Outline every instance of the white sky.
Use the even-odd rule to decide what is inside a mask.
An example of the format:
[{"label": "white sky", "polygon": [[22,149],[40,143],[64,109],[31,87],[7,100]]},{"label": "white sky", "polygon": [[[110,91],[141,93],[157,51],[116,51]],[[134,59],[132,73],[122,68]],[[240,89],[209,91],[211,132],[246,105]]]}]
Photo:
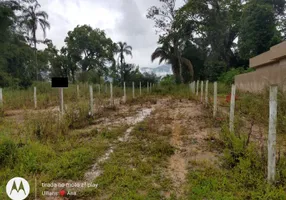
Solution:
[{"label": "white sky", "polygon": [[[130,57],[126,58],[127,62],[138,64],[141,67],[154,67],[158,66],[158,62],[156,61],[152,64],[150,56],[157,46],[158,35],[155,34],[154,23],[152,20],[146,18],[147,9],[154,5],[160,5],[159,0],[37,0],[42,5],[41,9],[45,11],[49,14],[49,21],[51,25],[51,29],[47,31],[47,38],[52,40],[58,49],[65,45],[64,41],[68,31],[73,30],[78,25],[82,25],[87,24],[94,28],[99,28],[105,31],[108,37],[109,37],[115,42],[122,41],[133,47],[133,60]],[[182,6],[185,0],[177,0],[176,6]],[[37,34],[41,37],[42,37],[42,34]]]}]

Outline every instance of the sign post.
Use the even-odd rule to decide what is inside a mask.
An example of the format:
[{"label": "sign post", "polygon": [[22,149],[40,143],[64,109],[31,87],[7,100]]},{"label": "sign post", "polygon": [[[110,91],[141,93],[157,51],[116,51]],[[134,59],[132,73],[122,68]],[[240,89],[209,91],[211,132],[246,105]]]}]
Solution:
[{"label": "sign post", "polygon": [[63,116],[64,112],[64,101],[63,88],[67,88],[68,86],[68,78],[66,77],[53,77],[52,80],[52,87],[55,88],[59,88],[60,105],[60,112]]}]

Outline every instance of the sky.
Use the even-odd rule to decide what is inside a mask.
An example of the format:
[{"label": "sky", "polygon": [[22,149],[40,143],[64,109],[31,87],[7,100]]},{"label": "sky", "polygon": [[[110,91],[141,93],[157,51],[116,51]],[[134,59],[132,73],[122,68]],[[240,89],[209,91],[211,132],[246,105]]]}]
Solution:
[{"label": "sky", "polygon": [[[87,24],[94,28],[99,28],[105,31],[108,37],[109,37],[115,42],[125,42],[133,47],[133,58],[129,57],[126,58],[126,62],[133,63],[142,67],[156,67],[159,65],[157,60],[153,64],[150,59],[152,52],[157,48],[158,35],[156,35],[153,21],[146,18],[147,10],[150,7],[154,5],[159,6],[161,3],[157,0],[37,0],[42,5],[41,9],[48,13],[51,29],[47,31],[47,38],[52,40],[58,49],[65,45],[64,40],[68,32],[74,29],[78,25],[82,25]],[[184,4],[184,0],[177,0],[176,7],[180,7]],[[39,31],[38,33],[38,37],[43,37]],[[40,48],[44,48],[43,44]]]}]

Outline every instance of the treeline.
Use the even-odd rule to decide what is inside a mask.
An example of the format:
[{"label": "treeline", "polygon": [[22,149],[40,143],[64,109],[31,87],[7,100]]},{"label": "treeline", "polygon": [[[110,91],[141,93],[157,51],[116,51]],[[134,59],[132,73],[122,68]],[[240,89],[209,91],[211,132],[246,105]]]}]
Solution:
[{"label": "treeline", "polygon": [[[151,56],[151,60],[159,59],[159,62],[169,63],[172,67],[174,78],[165,78],[171,82],[184,83],[199,79],[218,80],[231,82],[235,74],[247,72],[249,66],[248,59],[266,51],[272,46],[284,40],[286,29],[285,0],[187,0],[183,6],[177,9],[175,0],[156,0],[161,2],[161,6],[153,6],[148,9],[147,18],[154,20],[157,34],[159,34],[158,47]],[[121,85],[126,82],[130,85],[132,81],[145,83],[149,82],[153,83],[159,80],[154,74],[142,74],[139,70],[139,66],[125,61],[125,56],[132,56],[132,47],[124,42],[114,42],[102,30],[85,25],[76,27],[68,33],[65,39],[65,45],[58,50],[51,40],[45,38],[47,29],[49,29],[48,14],[42,10],[37,0],[1,0],[0,5],[0,87],[29,87],[33,81],[45,81],[54,76],[67,76],[71,82],[89,82],[98,83],[112,79],[114,84]],[[36,33],[39,29],[43,32],[43,39],[38,39]],[[36,49],[39,43],[45,44],[46,48],[42,50]]]},{"label": "treeline", "polygon": [[249,66],[248,59],[269,50],[270,47],[283,41],[286,32],[285,7],[285,0],[187,0],[184,6],[176,10],[176,0],[159,0],[162,6],[154,6],[148,9],[147,18],[154,20],[156,29],[160,36],[159,42],[159,46],[152,55],[152,60],[159,58],[161,62],[166,61],[171,64],[177,82],[187,82],[200,79],[219,80],[229,80],[234,75],[238,73],[247,71]]},{"label": "treeline", "polygon": [[[35,0],[23,0],[19,1],[13,0],[5,0],[0,2],[0,87],[14,87],[27,88],[35,81],[45,81],[55,76],[69,77],[69,80],[74,83],[78,81],[83,82],[102,83],[100,82],[113,80],[114,84],[121,85],[125,80],[129,85],[133,81],[139,82],[140,80],[144,85],[148,82],[155,83],[158,78],[153,74],[141,73],[138,66],[134,64],[125,62],[125,56],[132,56],[132,47],[123,42],[116,43],[107,36],[104,31],[97,28],[95,29],[87,25],[77,26],[74,30],[70,31],[65,39],[65,46],[60,49],[56,48],[52,41],[46,38],[46,30],[50,28],[48,20],[48,14],[41,10],[40,4]],[[36,33],[39,28],[43,33],[43,40],[38,39]],[[43,50],[36,49],[39,43],[45,44],[46,48]]]}]

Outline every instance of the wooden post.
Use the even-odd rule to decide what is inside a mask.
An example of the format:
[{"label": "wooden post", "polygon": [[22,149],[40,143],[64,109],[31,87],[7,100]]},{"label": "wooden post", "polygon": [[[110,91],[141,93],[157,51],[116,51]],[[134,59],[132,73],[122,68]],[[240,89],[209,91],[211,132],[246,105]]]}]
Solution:
[{"label": "wooden post", "polygon": [[63,116],[64,113],[64,99],[63,92],[63,88],[59,88],[60,96],[60,111]]},{"label": "wooden post", "polygon": [[152,83],[149,83],[150,88],[149,86],[150,91],[149,91],[151,94],[152,90]]},{"label": "wooden post", "polygon": [[204,82],[202,80],[201,83],[201,102],[203,102],[203,92],[204,94],[203,90],[204,86]]},{"label": "wooden post", "polygon": [[34,106],[36,110],[37,108],[37,91],[35,86],[34,88]]},{"label": "wooden post", "polygon": [[133,100],[135,97],[135,86],[133,81],[132,83],[132,88]]},{"label": "wooden post", "polygon": [[123,100],[125,104],[127,99],[126,94],[126,83],[124,81],[124,95]]},{"label": "wooden post", "polygon": [[110,103],[112,107],[114,105],[113,94],[113,85],[114,84],[110,83]]},{"label": "wooden post", "polygon": [[198,94],[199,90],[199,80],[197,80],[197,85],[196,96],[198,96],[199,92]]},{"label": "wooden post", "polygon": [[214,82],[214,103],[213,107],[214,105],[213,110],[213,116],[216,117],[217,109],[217,82]]},{"label": "wooden post", "polygon": [[142,95],[141,82],[139,83],[140,91],[140,97]]},{"label": "wooden post", "polygon": [[189,89],[192,94],[192,83],[189,83]]},{"label": "wooden post", "polygon": [[89,86],[90,98],[90,115],[93,116],[94,114],[94,106],[93,93],[93,89],[92,85]]},{"label": "wooden post", "polygon": [[276,134],[277,114],[277,96],[278,86],[274,85],[270,87],[269,107],[269,124],[268,143],[268,174],[267,179],[269,183],[273,183],[275,181],[276,161]]},{"label": "wooden post", "polygon": [[208,85],[209,81],[207,79],[205,89],[205,103],[208,104]]},{"label": "wooden post", "polygon": [[236,86],[234,85],[232,85],[231,98],[230,109],[229,124],[229,130],[230,132],[234,132],[234,118],[235,104],[235,100]]},{"label": "wooden post", "polygon": [[78,100],[80,96],[79,93],[79,85],[77,85],[77,96]]},{"label": "wooden post", "polygon": [[105,84],[105,94],[107,94],[107,84]]}]

